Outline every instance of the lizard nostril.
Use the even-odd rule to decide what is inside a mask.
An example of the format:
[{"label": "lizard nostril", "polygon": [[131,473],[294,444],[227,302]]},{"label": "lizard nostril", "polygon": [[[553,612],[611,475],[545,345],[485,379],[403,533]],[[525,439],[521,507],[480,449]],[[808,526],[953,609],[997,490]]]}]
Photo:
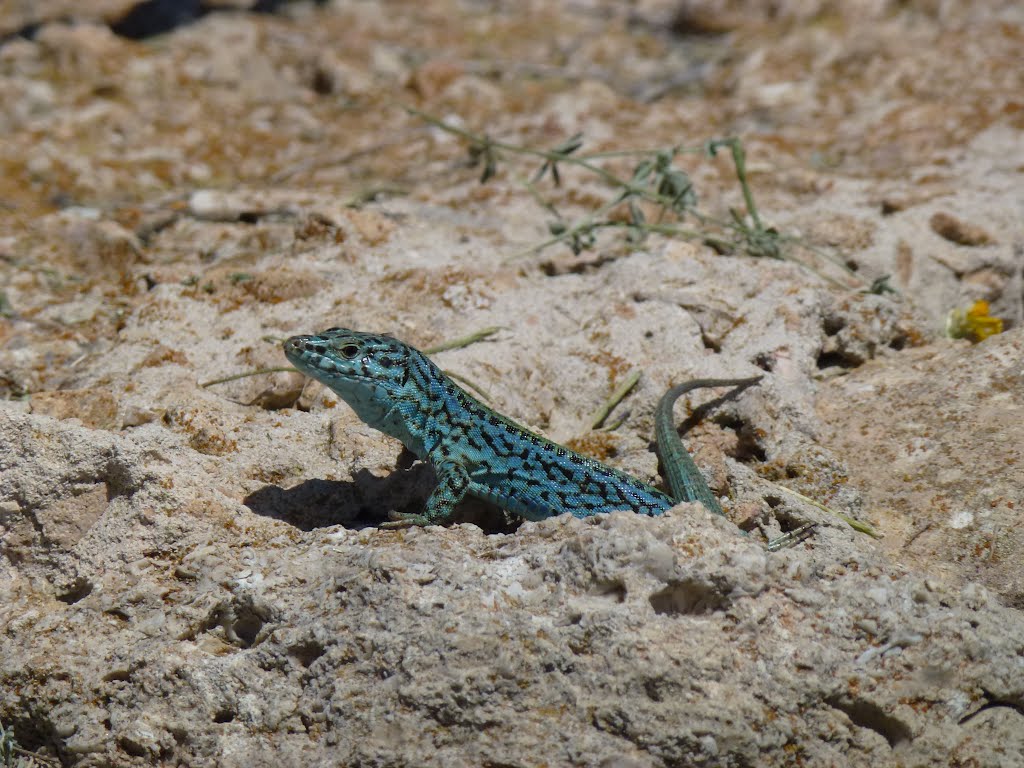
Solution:
[{"label": "lizard nostril", "polygon": [[294,336],[287,339],[284,343],[284,350],[292,352],[298,352],[307,351],[311,346],[307,337],[301,336]]}]

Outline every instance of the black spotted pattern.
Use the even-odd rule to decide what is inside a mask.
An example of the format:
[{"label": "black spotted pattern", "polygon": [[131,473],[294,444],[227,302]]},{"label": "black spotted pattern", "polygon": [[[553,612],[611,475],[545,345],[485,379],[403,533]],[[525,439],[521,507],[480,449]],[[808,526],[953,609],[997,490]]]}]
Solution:
[{"label": "black spotted pattern", "polygon": [[[333,389],[374,427],[402,440],[413,452],[435,464],[443,481],[428,501],[427,518],[441,523],[465,492],[477,496],[528,519],[537,520],[564,513],[580,517],[618,510],[631,510],[640,514],[659,515],[676,504],[671,497],[627,474],[547,440],[490,409],[461,388],[417,350],[389,336],[361,333],[337,327],[318,336],[293,337],[284,343],[286,354],[296,367]],[[360,354],[349,361],[335,351],[347,344],[360,345]],[[359,407],[384,415],[367,418]],[[365,408],[365,398],[372,397],[374,409]],[[454,465],[460,472],[449,472]]]}]

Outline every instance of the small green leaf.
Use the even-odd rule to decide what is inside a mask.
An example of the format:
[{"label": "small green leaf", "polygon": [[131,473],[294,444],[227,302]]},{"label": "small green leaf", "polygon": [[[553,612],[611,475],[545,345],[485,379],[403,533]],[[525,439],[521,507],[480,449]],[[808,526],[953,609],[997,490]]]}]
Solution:
[{"label": "small green leaf", "polygon": [[634,170],[632,180],[637,183],[645,181],[654,170],[655,166],[651,160],[645,160],[637,165]]},{"label": "small green leaf", "polygon": [[646,220],[642,210],[634,199],[629,200],[629,207],[631,219],[634,226],[639,228],[645,224]]},{"label": "small green leaf", "polygon": [[583,144],[583,133],[580,132],[575,134],[553,149],[552,152],[558,154],[569,155],[581,148]]},{"label": "small green leaf", "polygon": [[898,290],[892,286],[889,282],[891,275],[884,275],[875,279],[865,291],[870,294],[883,295],[887,293],[898,294]]},{"label": "small green leaf", "polygon": [[485,183],[496,174],[496,158],[492,149],[489,147],[485,150],[484,157],[484,168],[480,180],[481,184]]}]

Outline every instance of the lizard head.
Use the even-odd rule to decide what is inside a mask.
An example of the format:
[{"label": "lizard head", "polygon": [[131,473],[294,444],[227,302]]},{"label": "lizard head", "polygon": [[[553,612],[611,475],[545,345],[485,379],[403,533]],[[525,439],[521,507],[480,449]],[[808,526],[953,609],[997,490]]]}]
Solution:
[{"label": "lizard head", "polygon": [[294,336],[284,341],[284,351],[287,358],[299,371],[329,387],[351,403],[352,396],[395,396],[407,381],[410,347],[387,335],[363,333],[343,328],[332,328],[318,334]]}]

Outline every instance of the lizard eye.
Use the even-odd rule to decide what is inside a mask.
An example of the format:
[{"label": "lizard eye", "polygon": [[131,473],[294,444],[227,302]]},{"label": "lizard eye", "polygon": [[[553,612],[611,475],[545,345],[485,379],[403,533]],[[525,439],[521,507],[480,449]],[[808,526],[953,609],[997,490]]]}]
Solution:
[{"label": "lizard eye", "polygon": [[357,355],[359,351],[359,347],[354,344],[347,344],[339,350],[341,355],[347,359],[353,359]]}]

